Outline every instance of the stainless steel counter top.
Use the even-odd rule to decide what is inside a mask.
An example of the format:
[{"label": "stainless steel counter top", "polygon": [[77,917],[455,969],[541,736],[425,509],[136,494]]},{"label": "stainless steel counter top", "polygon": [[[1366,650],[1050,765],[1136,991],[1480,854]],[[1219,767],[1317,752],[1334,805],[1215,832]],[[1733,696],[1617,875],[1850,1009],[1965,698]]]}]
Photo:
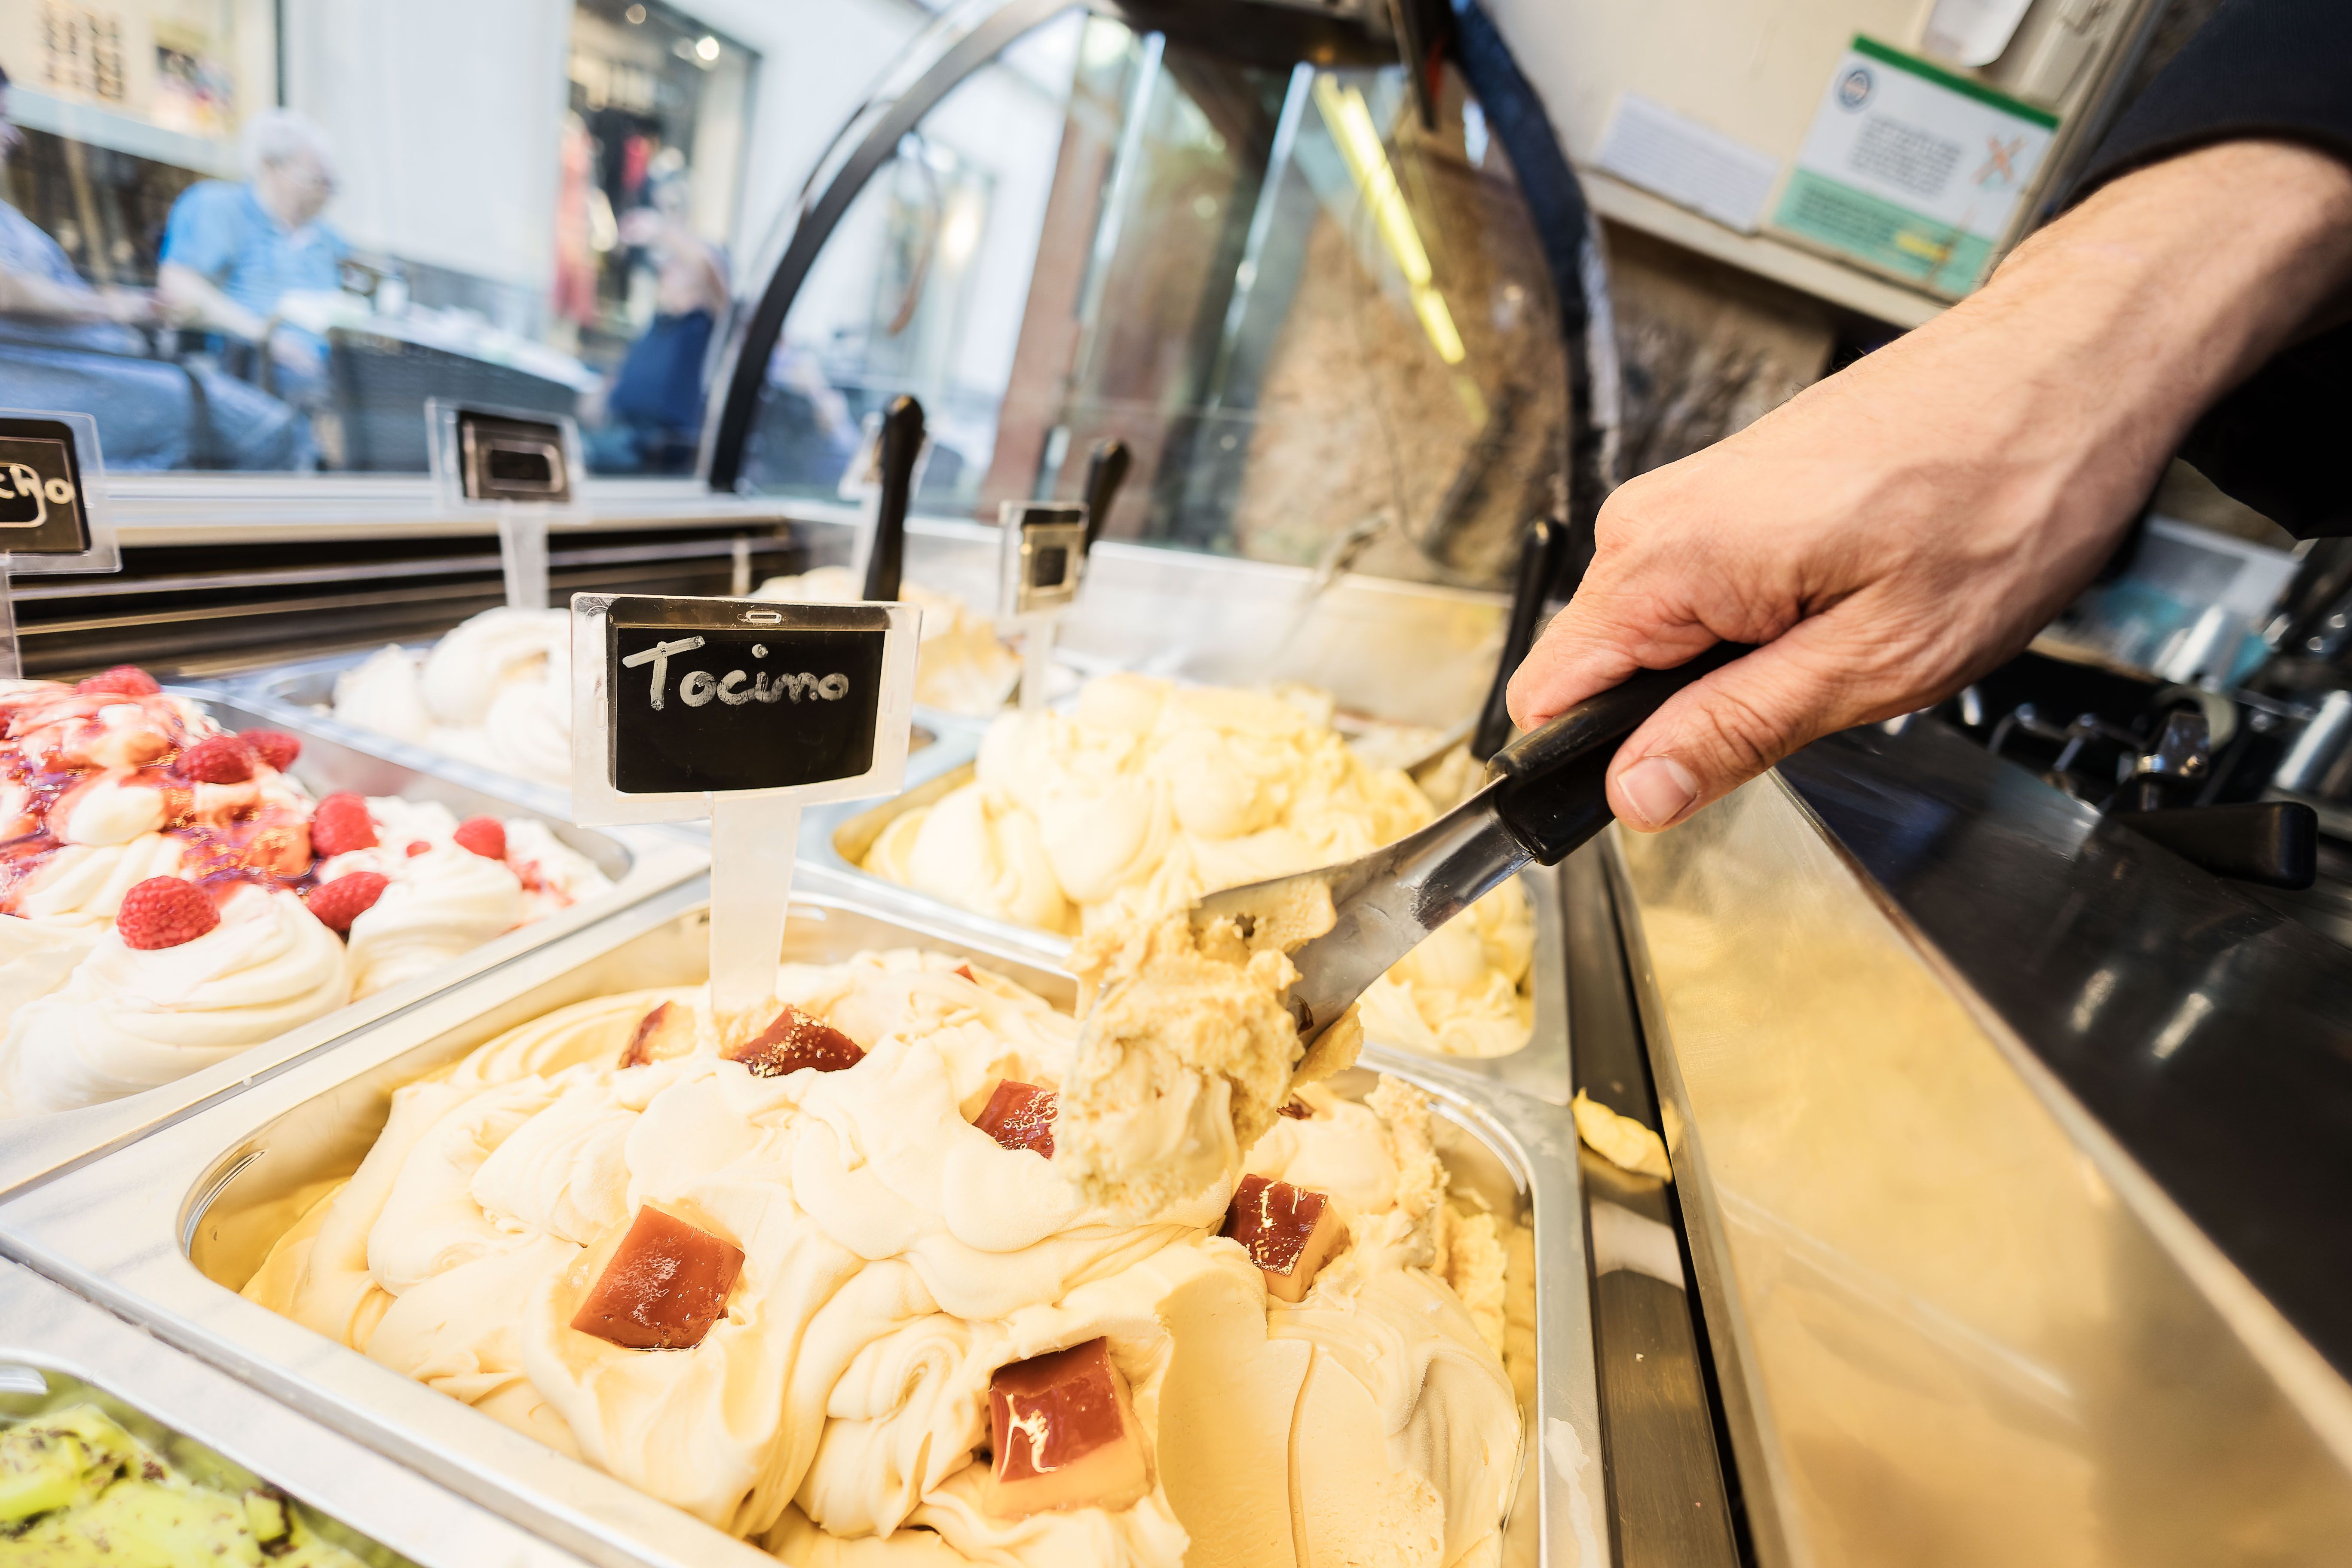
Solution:
[{"label": "stainless steel counter top", "polygon": [[1612,834],[1632,969],[1756,1559],[1762,1563],[2335,1563],[2352,1539],[2352,1310],[2339,1297],[2352,1214],[2352,977],[2340,949],[1931,723],[1831,739],[1666,835]]}]

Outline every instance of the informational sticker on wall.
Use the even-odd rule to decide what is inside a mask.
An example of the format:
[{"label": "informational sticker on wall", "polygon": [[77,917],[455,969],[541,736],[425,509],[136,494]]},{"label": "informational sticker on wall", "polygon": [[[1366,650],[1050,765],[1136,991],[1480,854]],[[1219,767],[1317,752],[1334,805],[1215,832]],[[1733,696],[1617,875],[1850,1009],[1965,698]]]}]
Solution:
[{"label": "informational sticker on wall", "polygon": [[1977,285],[2048,151],[2059,120],[2044,110],[1866,37],[1856,37],[1836,68],[1778,204],[1773,229],[1955,298]]}]

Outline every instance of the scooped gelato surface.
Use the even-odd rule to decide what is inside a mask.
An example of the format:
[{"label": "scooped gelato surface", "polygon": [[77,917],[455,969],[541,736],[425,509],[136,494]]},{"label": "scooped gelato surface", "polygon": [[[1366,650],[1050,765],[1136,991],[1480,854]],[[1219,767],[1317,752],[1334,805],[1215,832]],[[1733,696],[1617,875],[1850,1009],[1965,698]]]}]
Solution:
[{"label": "scooped gelato surface", "polygon": [[[1019,680],[1020,660],[997,635],[991,620],[954,595],[908,583],[901,585],[900,598],[922,610],[915,694],[918,703],[982,719],[1002,710]],[[770,578],[754,589],[751,596],[775,603],[851,603],[860,598],[860,585],[846,567],[826,565],[796,575]]]},{"label": "scooped gelato surface", "polygon": [[331,713],[339,721],[422,746],[498,772],[568,790],[572,773],[569,611],[501,606],[477,615],[452,630],[423,655],[398,646],[386,647],[337,679]]},{"label": "scooped gelato surface", "polygon": [[238,1495],[197,1484],[178,1472],[93,1405],[82,1405],[21,1420],[0,1422],[0,1561],[20,1568],[138,1568],[152,1565],[213,1564],[289,1568],[362,1568],[359,1557],[316,1536],[281,1493],[261,1487]]},{"label": "scooped gelato surface", "polygon": [[1421,1096],[1389,1081],[1361,1104],[1309,1084],[1248,1154],[1249,1173],[1314,1192],[1321,1238],[1292,1300],[1271,1296],[1261,1259],[1229,1233],[1239,1166],[1143,1219],[1092,1204],[1031,1120],[1010,1114],[1071,1083],[1077,1026],[1033,994],[953,956],[898,950],[779,971],[773,1017],[714,1018],[700,988],[615,994],[548,1014],[394,1094],[389,1121],[358,1170],[277,1242],[246,1296],[794,1563],[1198,1564],[1451,1563],[1493,1561],[1522,1440],[1518,1401],[1501,1358],[1505,1225],[1450,1197]]},{"label": "scooped gelato surface", "polygon": [[119,1098],[178,1079],[421,973],[609,885],[600,870],[535,820],[458,819],[442,805],[343,793],[315,801],[289,773],[301,742],[282,731],[226,732],[192,702],[163,693],[146,673],[124,667],[73,686],[46,681],[0,682],[0,1118],[62,1110]]},{"label": "scooped gelato surface", "polygon": [[[893,819],[865,857],[866,870],[991,918],[1070,935],[1183,908],[1205,893],[1349,860],[1426,825],[1435,811],[1402,771],[1368,765],[1318,714],[1272,692],[1176,686],[1147,676],[1108,675],[1087,683],[1074,710],[1004,713],[986,731],[972,782]],[[1424,942],[1369,989],[1360,1006],[1369,1037],[1437,1056],[1492,1057],[1524,1047],[1532,1027],[1532,1002],[1526,990],[1533,954],[1533,919],[1524,891],[1510,881]]]}]

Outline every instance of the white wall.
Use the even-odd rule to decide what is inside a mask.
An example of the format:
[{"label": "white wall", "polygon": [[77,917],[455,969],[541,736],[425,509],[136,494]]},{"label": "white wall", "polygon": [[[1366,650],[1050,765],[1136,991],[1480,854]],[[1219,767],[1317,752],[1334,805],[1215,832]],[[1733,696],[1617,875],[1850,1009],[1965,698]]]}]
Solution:
[{"label": "white wall", "polygon": [[344,179],[329,217],[356,245],[538,289],[549,283],[560,128],[565,105],[572,0],[290,0],[284,9],[287,102],[319,120],[334,142]]}]

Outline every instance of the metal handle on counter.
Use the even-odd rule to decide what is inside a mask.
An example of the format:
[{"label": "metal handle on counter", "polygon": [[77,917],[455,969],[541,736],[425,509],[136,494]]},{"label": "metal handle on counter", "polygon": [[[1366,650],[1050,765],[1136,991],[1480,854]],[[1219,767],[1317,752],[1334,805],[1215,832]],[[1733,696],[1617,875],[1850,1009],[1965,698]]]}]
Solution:
[{"label": "metal handle on counter", "polygon": [[1618,743],[1681,689],[1753,650],[1750,645],[1722,643],[1673,669],[1639,671],[1620,686],[1585,700],[1496,753],[1488,765],[1489,777],[1503,781],[1496,799],[1496,811],[1507,827],[1540,864],[1553,865],[1592,837],[1612,819],[1605,797],[1605,773]]},{"label": "metal handle on counter", "polygon": [[1086,542],[1089,550],[1099,538],[1112,506],[1131,466],[1131,452],[1126,443],[1113,437],[1097,442],[1091,450],[1082,499],[1088,509]]},{"label": "metal handle on counter", "polygon": [[1565,557],[1569,533],[1567,523],[1549,518],[1536,520],[1523,536],[1512,604],[1495,677],[1469,744],[1470,755],[1482,763],[1493,757],[1509,741],[1512,724],[1507,703],[1507,684],[1533,643],[1538,623]]},{"label": "metal handle on counter", "polygon": [[867,558],[863,597],[870,601],[890,601],[898,598],[903,574],[905,522],[911,505],[913,477],[923,444],[925,419],[921,405],[913,396],[902,395],[892,401],[883,417],[878,441],[879,493],[875,534]]}]

